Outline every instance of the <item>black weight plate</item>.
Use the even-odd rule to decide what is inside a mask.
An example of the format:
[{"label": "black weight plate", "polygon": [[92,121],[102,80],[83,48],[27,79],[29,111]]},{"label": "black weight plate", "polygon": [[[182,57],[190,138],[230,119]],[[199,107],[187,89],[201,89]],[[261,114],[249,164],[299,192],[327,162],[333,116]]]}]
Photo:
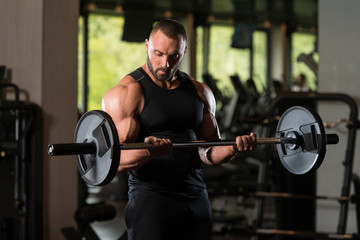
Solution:
[{"label": "black weight plate", "polygon": [[317,169],[321,164],[325,156],[326,148],[326,135],[322,120],[316,112],[307,107],[295,106],[286,110],[279,120],[276,131],[276,137],[281,138],[286,137],[286,134],[291,131],[296,131],[300,136],[303,141],[298,149],[291,149],[292,145],[282,144],[278,144],[277,147],[278,154],[281,161],[285,168],[290,172],[297,175],[304,174]]},{"label": "black weight plate", "polygon": [[77,155],[77,167],[81,176],[86,183],[96,186],[104,185],[110,182],[115,176],[117,172],[120,159],[120,146],[117,131],[111,117],[105,112],[98,110],[94,110],[85,113],[80,119],[77,125],[74,138],[75,143],[93,142],[96,146],[96,154],[83,154]]}]

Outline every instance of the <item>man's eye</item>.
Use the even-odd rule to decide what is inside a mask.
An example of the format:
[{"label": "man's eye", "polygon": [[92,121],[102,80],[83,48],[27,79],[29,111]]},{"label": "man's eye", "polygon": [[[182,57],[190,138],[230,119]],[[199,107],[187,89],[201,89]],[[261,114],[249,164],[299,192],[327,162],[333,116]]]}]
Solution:
[{"label": "man's eye", "polygon": [[179,54],[173,54],[175,55],[171,55],[173,59],[178,59],[179,58]]},{"label": "man's eye", "polygon": [[162,56],[162,53],[158,51],[155,51],[155,55],[160,56]]}]

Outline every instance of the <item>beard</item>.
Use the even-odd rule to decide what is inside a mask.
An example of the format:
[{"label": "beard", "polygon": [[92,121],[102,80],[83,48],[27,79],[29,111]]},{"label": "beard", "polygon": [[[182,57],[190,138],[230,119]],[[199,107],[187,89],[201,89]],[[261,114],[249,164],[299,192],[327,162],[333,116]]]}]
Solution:
[{"label": "beard", "polygon": [[[165,82],[173,78],[174,75],[178,68],[179,67],[176,67],[172,70],[168,68],[169,69],[164,68],[160,68],[154,69],[154,68],[149,58],[149,56],[147,56],[146,62],[149,69],[152,74],[156,80],[160,81],[161,82]],[[160,71],[164,71],[166,73],[164,74],[157,73]]]}]

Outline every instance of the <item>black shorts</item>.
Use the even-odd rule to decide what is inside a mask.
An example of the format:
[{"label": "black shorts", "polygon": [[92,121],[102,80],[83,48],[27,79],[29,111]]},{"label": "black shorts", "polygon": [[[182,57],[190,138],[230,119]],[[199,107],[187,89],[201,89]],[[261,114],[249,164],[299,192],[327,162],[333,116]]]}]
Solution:
[{"label": "black shorts", "polygon": [[129,196],[129,200],[125,210],[125,221],[127,226],[128,238],[130,240],[180,240],[210,240],[212,235],[211,208],[209,200],[206,196],[194,199],[180,199],[171,196],[153,192],[142,192],[138,191],[133,193]]}]

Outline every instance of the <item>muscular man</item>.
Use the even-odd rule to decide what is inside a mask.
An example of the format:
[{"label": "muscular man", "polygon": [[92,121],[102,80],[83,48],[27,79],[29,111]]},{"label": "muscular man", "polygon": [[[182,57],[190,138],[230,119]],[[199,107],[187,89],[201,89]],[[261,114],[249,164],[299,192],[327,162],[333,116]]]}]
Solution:
[{"label": "muscular man", "polygon": [[123,78],[118,84],[107,92],[103,99],[103,110],[110,114],[117,127],[120,142],[136,142],[145,141],[154,145],[149,149],[122,151],[118,171],[130,171],[129,180],[129,199],[125,212],[125,219],[128,231],[128,238],[134,240],[203,239],[211,239],[212,228],[211,217],[211,208],[202,174],[202,164],[217,165],[231,161],[238,152],[256,150],[256,136],[253,132],[249,135],[236,137],[236,146],[217,146],[206,148],[200,148],[172,149],[172,143],[179,142],[201,140],[220,140],[220,135],[215,116],[215,99],[209,88],[178,69],[187,50],[186,35],[184,28],[178,21],[168,19],[158,22],[154,27],[149,38],[145,40],[147,55],[146,63],[141,67]]}]

